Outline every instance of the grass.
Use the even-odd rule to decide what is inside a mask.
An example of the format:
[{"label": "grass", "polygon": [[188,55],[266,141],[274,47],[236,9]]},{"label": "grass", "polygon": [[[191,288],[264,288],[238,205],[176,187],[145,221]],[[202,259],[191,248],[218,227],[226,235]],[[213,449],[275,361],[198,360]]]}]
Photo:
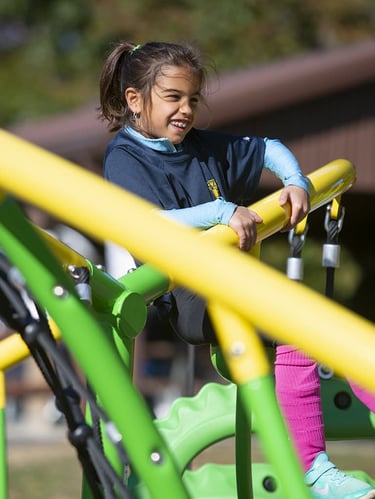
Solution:
[{"label": "grass", "polygon": [[81,498],[81,471],[73,448],[67,443],[52,444],[32,444],[24,445],[16,444],[9,447],[8,454],[8,475],[9,499],[70,499]]},{"label": "grass", "polygon": [[[81,499],[81,471],[73,448],[67,443],[59,443],[45,444],[17,444],[11,445],[8,451],[9,473],[9,499]],[[331,458],[342,470],[361,470],[375,477],[375,441],[343,441],[339,442],[328,442],[327,447]],[[205,462],[211,462],[232,463],[234,458],[233,439],[228,439],[211,447],[198,456],[194,463],[194,468],[198,467]],[[264,461],[258,442],[254,438],[253,449],[253,460],[259,462]]]}]

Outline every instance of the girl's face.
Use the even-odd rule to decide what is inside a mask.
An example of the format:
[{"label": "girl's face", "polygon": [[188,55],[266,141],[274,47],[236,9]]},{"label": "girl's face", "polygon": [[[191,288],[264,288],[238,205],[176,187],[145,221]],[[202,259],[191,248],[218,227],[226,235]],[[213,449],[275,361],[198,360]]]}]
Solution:
[{"label": "girl's face", "polygon": [[[196,73],[189,67],[164,66],[162,72],[157,78],[151,92],[151,100],[148,112],[141,113],[141,126],[142,133],[146,133],[148,137],[155,138],[167,138],[175,145],[181,143],[192,127],[194,122],[201,95],[200,79]],[[142,116],[144,116],[146,122],[142,122]]]}]

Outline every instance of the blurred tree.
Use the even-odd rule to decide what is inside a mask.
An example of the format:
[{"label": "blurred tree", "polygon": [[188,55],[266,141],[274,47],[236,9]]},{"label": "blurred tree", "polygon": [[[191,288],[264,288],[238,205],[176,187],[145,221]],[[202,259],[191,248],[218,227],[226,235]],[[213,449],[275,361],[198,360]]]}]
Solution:
[{"label": "blurred tree", "polygon": [[0,7],[0,50],[2,61],[0,68],[0,82],[1,98],[0,125],[5,125],[74,107],[82,103],[91,62],[90,48],[85,45],[84,40],[85,31],[90,23],[91,9],[88,0],[54,0],[47,2],[40,0],[5,0]]},{"label": "blurred tree", "polygon": [[0,9],[0,127],[73,108],[97,98],[99,73],[104,57],[112,42],[123,38],[141,43],[153,39],[163,39],[169,41],[191,41],[198,44],[215,62],[219,71],[232,70],[315,49],[322,49],[363,40],[373,36],[375,25],[375,5],[373,0],[271,0],[265,3],[258,0],[236,0],[235,4],[210,0],[118,0],[1,0]]}]

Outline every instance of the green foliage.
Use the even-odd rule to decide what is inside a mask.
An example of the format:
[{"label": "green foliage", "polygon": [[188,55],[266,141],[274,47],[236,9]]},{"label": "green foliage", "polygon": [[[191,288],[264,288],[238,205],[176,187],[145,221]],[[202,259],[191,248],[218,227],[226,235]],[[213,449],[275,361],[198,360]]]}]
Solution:
[{"label": "green foliage", "polygon": [[373,37],[375,25],[375,8],[373,0],[273,0],[266,2],[255,0],[237,0],[233,2],[218,2],[214,0],[181,0],[177,2],[170,0],[52,0],[2,0],[0,7],[0,52],[2,60],[0,67],[0,127],[73,108],[97,99],[99,73],[106,53],[112,42],[122,39],[143,43],[149,40],[185,41],[197,43],[206,54],[215,61],[219,72],[253,65],[319,48],[325,48]]}]

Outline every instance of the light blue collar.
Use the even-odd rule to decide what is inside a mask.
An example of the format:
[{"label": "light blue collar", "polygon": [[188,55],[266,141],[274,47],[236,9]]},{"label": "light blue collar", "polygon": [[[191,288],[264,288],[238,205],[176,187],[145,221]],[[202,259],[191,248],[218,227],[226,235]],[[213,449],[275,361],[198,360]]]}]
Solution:
[{"label": "light blue collar", "polygon": [[145,146],[157,151],[164,152],[173,153],[178,152],[182,150],[182,144],[178,144],[176,147],[168,138],[162,138],[152,139],[144,137],[143,135],[134,129],[127,125],[124,127],[124,131],[139,141]]}]

